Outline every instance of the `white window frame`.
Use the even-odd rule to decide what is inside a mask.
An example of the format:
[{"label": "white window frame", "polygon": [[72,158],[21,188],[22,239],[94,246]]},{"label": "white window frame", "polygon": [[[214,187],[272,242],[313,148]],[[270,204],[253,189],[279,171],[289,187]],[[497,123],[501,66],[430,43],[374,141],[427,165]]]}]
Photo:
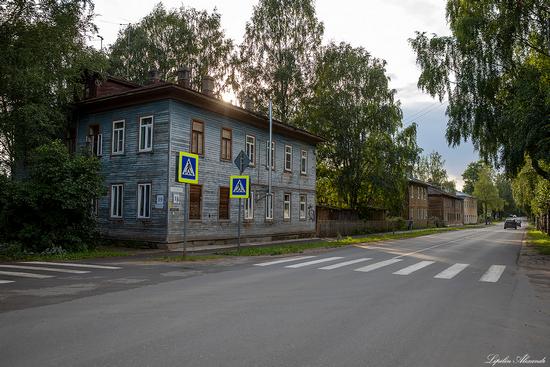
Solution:
[{"label": "white window frame", "polygon": [[[151,216],[151,210],[152,204],[151,206],[152,194],[152,187],[151,183],[139,183],[137,191],[137,219],[149,219]],[[145,198],[146,202],[143,206],[143,198]],[[141,193],[145,190],[144,194]],[[148,206],[146,204],[148,200]]]},{"label": "white window frame", "polygon": [[[256,140],[255,136],[251,135],[246,135],[245,140],[245,145],[246,153],[250,161],[250,166],[254,167],[255,166],[256,156],[256,150],[255,146]],[[249,142],[249,139],[251,139],[251,142]]]},{"label": "white window frame", "polygon": [[[288,172],[292,172],[292,150],[293,152],[292,146],[288,145],[285,145],[284,166],[284,170]],[[286,159],[289,158],[288,160]],[[288,167],[287,165],[288,162]]]},{"label": "white window frame", "polygon": [[[274,140],[272,140],[272,152],[271,169],[274,170],[275,170],[275,161],[276,145]],[[269,140],[267,140],[266,143],[266,166],[265,164],[266,169],[269,169],[269,147],[268,149],[269,144]]]},{"label": "white window frame", "polygon": [[[291,193],[284,193],[283,196],[283,220],[291,220],[291,203],[292,197]],[[288,204],[288,212],[286,208]],[[286,200],[287,198],[288,195],[288,200]]]},{"label": "white window frame", "polygon": [[305,150],[301,150],[300,169],[301,174],[306,175],[307,175],[308,154],[309,153]]},{"label": "white window frame", "polygon": [[299,210],[299,218],[300,220],[304,220],[306,219],[307,203],[307,195],[303,194],[300,195]]},{"label": "white window frame", "polygon": [[244,219],[246,220],[250,220],[254,219],[254,192],[250,190],[249,197],[250,198],[245,199],[244,212]]},{"label": "white window frame", "polygon": [[[115,155],[124,154],[125,138],[125,120],[115,120],[117,121],[113,121],[112,128],[112,155]],[[122,136],[122,146],[120,150],[117,148],[119,148],[118,144],[120,133]],[[116,123],[122,123],[122,128],[115,128]],[[117,138],[116,144],[115,141],[115,135]]]},{"label": "white window frame", "polygon": [[[139,145],[138,152],[148,152],[152,151],[153,147],[153,138],[154,122],[154,118],[151,114],[151,116],[146,116],[140,117],[139,130],[139,142],[138,147]],[[142,131],[145,131],[144,147],[142,147]],[[150,120],[150,124],[148,123],[144,124],[144,120]],[[148,141],[150,143],[148,147],[147,145]]]},{"label": "white window frame", "polygon": [[267,194],[265,198],[265,208],[266,208],[265,212],[265,216],[266,220],[273,220],[273,201],[274,195],[272,194]]},{"label": "white window frame", "polygon": [[[124,184],[111,184],[111,193],[110,218],[123,218],[124,196]],[[115,213],[115,207],[117,209]]]}]

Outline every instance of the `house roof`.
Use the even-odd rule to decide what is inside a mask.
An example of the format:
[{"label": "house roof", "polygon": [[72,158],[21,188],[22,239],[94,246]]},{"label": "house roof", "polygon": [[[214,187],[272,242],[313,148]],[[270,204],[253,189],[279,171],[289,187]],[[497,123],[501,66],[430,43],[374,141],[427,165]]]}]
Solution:
[{"label": "house roof", "polygon": [[[116,83],[128,85],[129,89],[119,93],[81,100],[76,105],[79,110],[86,113],[93,113],[106,111],[118,108],[141,104],[162,99],[171,99],[196,106],[234,119],[262,129],[268,129],[269,125],[268,117],[244,108],[238,107],[214,97],[174,83],[160,82],[144,86],[140,86],[117,78],[107,77]],[[273,119],[273,132],[289,137],[314,144],[323,143],[325,139],[307,131]]]},{"label": "house roof", "polygon": [[439,195],[446,196],[451,198],[460,200],[464,200],[464,197],[461,197],[445,191],[435,186],[431,185],[429,185],[428,188],[428,195]]},{"label": "house roof", "polygon": [[456,196],[466,198],[474,198],[475,200],[475,197],[466,193],[458,191],[456,192]]},{"label": "house roof", "polygon": [[432,186],[428,183],[415,178],[411,177],[408,180],[410,184],[411,182],[414,183],[419,184],[425,186]]}]

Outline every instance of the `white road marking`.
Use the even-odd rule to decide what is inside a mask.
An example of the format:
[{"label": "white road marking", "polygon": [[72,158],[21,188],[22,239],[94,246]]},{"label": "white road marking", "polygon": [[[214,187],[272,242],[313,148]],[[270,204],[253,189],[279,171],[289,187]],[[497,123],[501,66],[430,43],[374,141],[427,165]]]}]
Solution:
[{"label": "white road marking", "polygon": [[59,266],[63,266],[78,267],[85,268],[106,269],[112,269],[110,270],[122,269],[119,267],[112,266],[96,265],[89,264],[71,263],[63,263],[45,262],[35,261],[31,261],[29,262],[24,262],[22,263],[29,264],[50,265]]},{"label": "white road marking", "polygon": [[416,271],[435,263],[434,261],[422,261],[418,263],[407,267],[393,273],[393,274],[400,275],[408,275]]},{"label": "white road marking", "polygon": [[451,266],[438,274],[434,276],[434,278],[445,279],[451,279],[461,272],[462,271],[467,267],[470,265],[468,264],[464,264],[458,263]]},{"label": "white road marking", "polygon": [[326,262],[342,259],[344,257],[330,257],[328,258],[324,258],[316,260],[314,260],[302,263],[290,265],[286,266],[286,268],[298,268],[316,264]]},{"label": "white road marking", "polygon": [[0,271],[0,275],[5,275],[17,277],[36,278],[38,279],[51,278],[54,276],[37,274],[19,272],[1,271]]},{"label": "white road marking", "polygon": [[262,263],[254,264],[254,266],[267,266],[272,265],[289,262],[295,261],[312,258],[316,256],[301,256],[299,257],[286,258],[284,259],[267,262]]},{"label": "white road marking", "polygon": [[497,282],[500,278],[504,271],[506,267],[507,266],[501,265],[492,265],[487,271],[480,279],[480,281],[485,282]]},{"label": "white road marking", "polygon": [[352,260],[335,264],[319,268],[319,269],[324,270],[330,270],[342,267],[353,264],[370,260],[373,258],[360,258],[358,259]]},{"label": "white road marking", "polygon": [[14,283],[13,282],[15,281],[4,280],[0,280],[0,284]]},{"label": "white road marking", "polygon": [[356,271],[363,272],[367,272],[381,268],[398,262],[402,261],[402,259],[392,258],[394,259],[391,259],[372,264],[367,266],[356,269],[354,270]]},{"label": "white road marking", "polygon": [[45,271],[58,272],[65,273],[80,274],[89,273],[90,271],[75,270],[65,269],[50,268],[42,267],[29,266],[13,265],[0,265],[0,268],[8,268],[19,269],[32,270]]}]

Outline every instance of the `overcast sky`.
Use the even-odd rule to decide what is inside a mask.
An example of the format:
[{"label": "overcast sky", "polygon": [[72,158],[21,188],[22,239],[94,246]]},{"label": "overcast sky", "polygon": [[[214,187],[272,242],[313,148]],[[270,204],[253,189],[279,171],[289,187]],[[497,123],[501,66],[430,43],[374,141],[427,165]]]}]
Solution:
[{"label": "overcast sky", "polygon": [[[344,0],[316,0],[317,17],[325,24],[324,43],[345,41],[355,46],[364,46],[373,56],[387,60],[387,71],[391,79],[391,87],[397,89],[397,96],[401,102],[406,126],[414,121],[418,124],[418,142],[426,154],[434,150],[440,152],[446,161],[446,168],[451,178],[456,180],[458,189],[462,187],[461,174],[469,162],[477,160],[478,156],[469,141],[455,148],[448,147],[445,138],[446,119],[445,112],[446,106],[419,91],[416,87],[419,71],[415,63],[415,56],[407,41],[417,30],[440,34],[449,34],[445,19],[445,0],[364,0],[360,1]],[[104,47],[114,42],[122,23],[136,23],[152,9],[159,0],[142,0],[138,2],[127,0],[95,0],[96,23],[99,28],[99,33],[104,39]],[[183,5],[212,11],[215,7],[222,16],[222,24],[227,36],[235,40],[237,44],[242,40],[245,23],[250,19],[253,7],[258,0],[179,0],[162,0],[166,8],[178,7]],[[99,39],[92,41],[99,48]]]}]

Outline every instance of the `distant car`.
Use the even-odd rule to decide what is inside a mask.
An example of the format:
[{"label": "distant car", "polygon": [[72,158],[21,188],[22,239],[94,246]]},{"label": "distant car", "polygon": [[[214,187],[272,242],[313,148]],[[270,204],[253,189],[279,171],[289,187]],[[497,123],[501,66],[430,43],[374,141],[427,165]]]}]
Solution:
[{"label": "distant car", "polygon": [[521,227],[522,223],[521,219],[519,218],[515,218],[516,222],[518,227]]},{"label": "distant car", "polygon": [[510,228],[517,229],[517,221],[513,218],[507,218],[504,224],[504,229]]}]

